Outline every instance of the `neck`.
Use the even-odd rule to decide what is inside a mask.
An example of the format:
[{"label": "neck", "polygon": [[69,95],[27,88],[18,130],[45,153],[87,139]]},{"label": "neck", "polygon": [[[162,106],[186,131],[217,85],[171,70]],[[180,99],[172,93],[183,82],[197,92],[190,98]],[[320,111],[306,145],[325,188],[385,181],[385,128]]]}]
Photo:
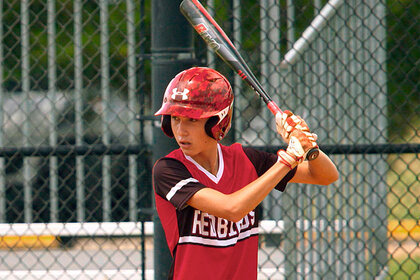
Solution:
[{"label": "neck", "polygon": [[204,155],[197,156],[192,158],[205,169],[212,174],[216,176],[218,171],[219,165],[219,159],[217,143],[214,147],[214,148],[207,150]]}]

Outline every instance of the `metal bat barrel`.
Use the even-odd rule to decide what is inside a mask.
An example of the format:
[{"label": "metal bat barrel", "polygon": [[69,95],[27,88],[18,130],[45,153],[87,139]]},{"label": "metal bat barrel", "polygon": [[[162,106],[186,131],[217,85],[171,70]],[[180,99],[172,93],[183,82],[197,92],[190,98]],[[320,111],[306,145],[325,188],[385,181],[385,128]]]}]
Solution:
[{"label": "metal bat barrel", "polygon": [[[193,1],[183,1],[180,6],[181,11],[197,32],[219,57],[223,60],[246,82],[251,86],[254,90],[264,101],[267,105],[273,102],[270,96],[265,91],[247,64],[228,37],[201,4],[197,1],[191,0]],[[274,115],[278,112],[282,112],[278,106],[271,106],[270,109]]]}]

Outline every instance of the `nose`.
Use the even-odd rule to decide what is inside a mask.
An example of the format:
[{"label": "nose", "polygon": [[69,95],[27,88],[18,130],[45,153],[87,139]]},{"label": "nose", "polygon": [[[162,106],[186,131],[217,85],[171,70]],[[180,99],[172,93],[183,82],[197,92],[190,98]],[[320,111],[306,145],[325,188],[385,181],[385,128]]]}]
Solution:
[{"label": "nose", "polygon": [[186,123],[184,120],[180,120],[176,125],[175,129],[176,129],[177,134],[181,136],[185,136],[188,135],[188,131]]}]

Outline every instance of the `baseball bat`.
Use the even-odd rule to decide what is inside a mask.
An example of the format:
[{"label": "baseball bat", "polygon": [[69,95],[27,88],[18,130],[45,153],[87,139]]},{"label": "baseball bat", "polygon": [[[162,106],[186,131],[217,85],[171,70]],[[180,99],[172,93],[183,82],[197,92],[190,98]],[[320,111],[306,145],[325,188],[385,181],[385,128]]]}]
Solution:
[{"label": "baseball bat", "polygon": [[[274,116],[278,113],[282,113],[283,112],[264,89],[234,45],[222,29],[198,0],[184,0],[180,5],[180,10],[196,31],[221,59],[226,63],[255,91],[257,95],[261,97]],[[319,154],[319,148],[312,148],[307,154],[306,160],[313,160],[317,158]]]}]

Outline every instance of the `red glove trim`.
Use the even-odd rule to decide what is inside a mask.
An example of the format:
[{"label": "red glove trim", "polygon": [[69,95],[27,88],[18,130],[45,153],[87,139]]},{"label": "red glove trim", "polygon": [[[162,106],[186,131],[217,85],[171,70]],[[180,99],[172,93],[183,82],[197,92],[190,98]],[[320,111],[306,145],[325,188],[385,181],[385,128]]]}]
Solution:
[{"label": "red glove trim", "polygon": [[293,169],[298,163],[296,158],[292,155],[286,151],[281,149],[277,152],[278,158],[279,156],[279,161],[291,169]]}]

